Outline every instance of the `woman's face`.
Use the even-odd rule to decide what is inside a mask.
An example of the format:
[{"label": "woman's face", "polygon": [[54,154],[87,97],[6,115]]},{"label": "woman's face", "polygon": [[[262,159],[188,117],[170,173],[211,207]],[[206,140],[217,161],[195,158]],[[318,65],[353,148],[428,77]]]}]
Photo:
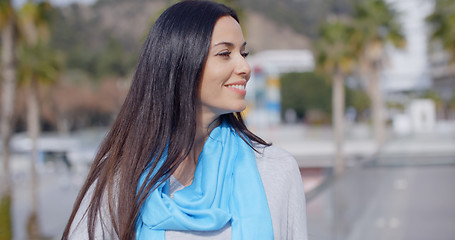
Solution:
[{"label": "woman's face", "polygon": [[222,114],[243,111],[246,107],[245,96],[246,92],[245,88],[250,76],[251,70],[245,58],[248,54],[246,50],[246,43],[243,37],[242,31],[240,26],[235,19],[229,16],[223,16],[216,22],[211,39],[211,44],[202,76],[200,88],[200,104],[203,114],[207,115],[213,119]]}]

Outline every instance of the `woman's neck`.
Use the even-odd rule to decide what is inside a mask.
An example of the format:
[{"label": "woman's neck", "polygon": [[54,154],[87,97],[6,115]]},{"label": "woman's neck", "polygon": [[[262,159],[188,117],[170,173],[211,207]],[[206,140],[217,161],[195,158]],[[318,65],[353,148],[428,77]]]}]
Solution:
[{"label": "woman's neck", "polygon": [[196,127],[196,132],[194,141],[193,146],[188,155],[181,164],[177,168],[173,175],[182,185],[187,186],[191,185],[199,156],[203,149],[205,143],[212,130],[220,124],[218,118],[212,118],[201,116],[200,117]]}]

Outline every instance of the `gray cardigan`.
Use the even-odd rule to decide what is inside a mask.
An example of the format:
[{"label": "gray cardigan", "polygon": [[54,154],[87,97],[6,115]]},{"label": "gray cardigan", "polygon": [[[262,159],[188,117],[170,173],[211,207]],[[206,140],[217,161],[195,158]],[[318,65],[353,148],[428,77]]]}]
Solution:
[{"label": "gray cardigan", "polygon": [[[275,146],[269,147],[261,147],[257,148],[260,153],[255,154],[257,159],[258,169],[261,176],[266,193],[272,219],[274,235],[274,240],[307,240],[306,207],[303,185],[298,166],[294,158],[287,152]],[[196,240],[202,240],[206,239],[217,240],[231,240],[231,229],[229,223],[223,228],[214,232],[176,231],[166,231],[166,240],[172,240],[176,239],[183,240],[187,239]],[[84,201],[80,208],[71,229],[70,239],[88,239],[86,228],[86,221],[80,212],[88,206],[88,202]],[[103,232],[99,226],[97,226],[96,239],[114,239],[110,233],[106,216],[104,216],[103,223],[105,227]],[[183,187],[173,176],[170,180],[171,186],[171,194],[183,188]],[[84,199],[91,199],[87,195]]]}]

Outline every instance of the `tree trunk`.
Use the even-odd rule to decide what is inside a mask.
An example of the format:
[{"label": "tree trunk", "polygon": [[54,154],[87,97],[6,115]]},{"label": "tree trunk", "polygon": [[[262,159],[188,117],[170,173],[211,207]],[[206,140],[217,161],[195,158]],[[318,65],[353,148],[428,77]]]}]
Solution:
[{"label": "tree trunk", "polygon": [[57,130],[60,135],[69,135],[70,133],[70,123],[67,114],[62,110],[60,111],[56,110],[57,114],[57,121],[56,126]]},{"label": "tree trunk", "polygon": [[15,43],[15,26],[14,17],[10,16],[6,25],[2,31],[1,35],[2,39],[1,61],[2,70],[1,68],[2,76],[2,92],[1,94],[2,100],[0,128],[0,132],[2,140],[2,157],[3,161],[2,188],[3,193],[12,196],[12,190],[10,172],[10,142],[14,127],[13,121],[16,87],[16,66]]},{"label": "tree trunk", "polygon": [[371,72],[371,80],[370,84],[371,84],[370,92],[372,108],[372,116],[374,133],[378,150],[382,145],[384,143],[386,131],[384,112],[384,106],[381,88],[379,80],[378,69],[374,67]]},{"label": "tree trunk", "polygon": [[30,139],[32,143],[32,147],[30,153],[30,158],[31,162],[30,166],[31,192],[31,211],[28,222],[27,227],[29,239],[39,239],[40,235],[38,219],[38,211],[39,207],[38,203],[39,191],[39,180],[36,168],[36,164],[38,160],[38,140],[40,132],[40,119],[38,93],[38,85],[36,79],[32,79],[32,81],[29,86],[29,90],[27,96],[27,127]]},{"label": "tree trunk", "polygon": [[14,127],[14,123],[13,119],[14,115],[15,96],[16,90],[16,66],[15,43],[16,39],[15,32],[15,25],[14,16],[10,16],[6,24],[2,30],[1,35],[2,48],[1,51],[1,75],[2,79],[1,94],[1,103],[2,103],[0,116],[1,156],[3,161],[0,191],[0,240],[9,240],[13,238],[12,227],[11,205],[12,203],[12,186],[10,170],[10,142]]},{"label": "tree trunk", "polygon": [[340,72],[336,72],[333,79],[332,96],[332,110],[333,128],[335,140],[335,173],[337,176],[341,175],[344,171],[345,165],[343,151],[344,127],[344,115],[345,101],[344,84],[343,77]]}]

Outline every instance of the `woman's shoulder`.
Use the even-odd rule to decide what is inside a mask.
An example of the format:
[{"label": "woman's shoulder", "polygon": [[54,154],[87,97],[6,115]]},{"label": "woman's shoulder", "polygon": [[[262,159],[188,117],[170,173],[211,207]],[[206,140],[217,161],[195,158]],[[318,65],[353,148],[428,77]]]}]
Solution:
[{"label": "woman's shoulder", "polygon": [[298,165],[294,157],[288,151],[276,146],[256,146],[256,157],[258,169],[261,177],[266,194],[272,218],[275,239],[307,239],[306,217],[305,213],[306,211],[304,189]]},{"label": "woman's shoulder", "polygon": [[263,167],[270,168],[274,169],[274,171],[295,171],[298,167],[297,163],[294,157],[290,153],[283,149],[279,147],[274,145],[269,146],[259,145],[254,146],[256,150],[255,154],[258,165],[259,168]]}]

